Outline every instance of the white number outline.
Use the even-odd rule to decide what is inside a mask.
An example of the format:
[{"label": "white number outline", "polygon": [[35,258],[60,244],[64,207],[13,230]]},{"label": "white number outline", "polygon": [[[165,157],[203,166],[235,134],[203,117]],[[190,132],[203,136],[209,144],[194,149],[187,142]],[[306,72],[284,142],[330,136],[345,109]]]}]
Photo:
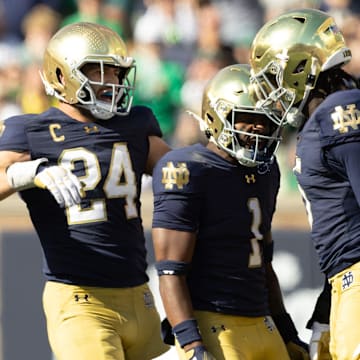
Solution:
[{"label": "white number outline", "polygon": [[249,256],[248,267],[251,268],[256,268],[261,267],[262,263],[262,256],[259,241],[263,240],[263,236],[260,232],[259,228],[262,220],[261,208],[258,198],[254,197],[248,199],[247,206],[249,210],[252,215],[251,231],[254,237],[250,239],[251,248],[251,252]]},{"label": "white number outline", "polygon": [[[109,169],[104,184],[103,189],[107,199],[121,198],[125,198],[125,212],[127,219],[139,217],[135,201],[137,194],[136,177],[133,168],[130,156],[126,143],[113,143],[112,154]],[[101,180],[101,170],[98,158],[96,154],[83,147],[64,150],[59,158],[59,165],[63,166],[73,171],[75,167],[75,163],[82,161],[84,165],[85,175],[77,177],[84,185],[83,191],[90,191],[96,188]],[[69,225],[81,224],[106,221],[108,220],[105,198],[92,199],[89,206],[85,208],[80,205],[76,205],[66,208],[67,220]]]}]

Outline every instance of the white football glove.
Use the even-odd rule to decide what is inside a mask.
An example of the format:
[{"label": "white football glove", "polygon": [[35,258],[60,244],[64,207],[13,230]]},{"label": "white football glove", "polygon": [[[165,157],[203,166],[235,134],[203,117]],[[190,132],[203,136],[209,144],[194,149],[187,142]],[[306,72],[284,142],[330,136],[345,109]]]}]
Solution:
[{"label": "white football glove", "polygon": [[41,171],[35,176],[34,181],[35,186],[45,189],[49,190],[57,202],[61,207],[69,207],[80,203],[83,196],[82,186],[78,178],[69,170],[61,166],[50,166]]},{"label": "white football glove", "polygon": [[315,321],[312,326],[312,333],[309,346],[310,358],[312,360],[331,360],[329,349],[330,334],[329,325],[320,323]]},{"label": "white football glove", "polygon": [[9,166],[6,173],[10,186],[15,190],[19,191],[35,187],[46,189],[50,192],[61,207],[69,207],[80,203],[81,199],[84,195],[82,185],[77,177],[69,170],[61,166],[53,166],[45,167],[37,174],[37,170],[40,164],[47,162],[47,158],[43,158],[35,160],[15,163]]}]

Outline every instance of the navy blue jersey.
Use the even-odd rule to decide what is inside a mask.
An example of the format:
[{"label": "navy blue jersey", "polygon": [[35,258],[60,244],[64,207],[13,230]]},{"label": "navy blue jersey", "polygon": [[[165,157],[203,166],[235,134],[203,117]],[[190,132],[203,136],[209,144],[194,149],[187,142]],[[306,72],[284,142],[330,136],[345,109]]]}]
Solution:
[{"label": "navy blue jersey", "polygon": [[278,166],[276,162],[261,169],[232,164],[202,145],[198,144],[181,149],[176,149],[166,154],[155,167],[153,175],[154,206],[153,227],[167,228],[182,231],[196,232],[197,240],[191,270],[188,276],[188,283],[194,308],[200,310],[214,311],[245,316],[260,316],[269,314],[262,249],[262,239],[264,234],[270,231],[272,218],[275,209],[280,177]]},{"label": "navy blue jersey", "polygon": [[148,135],[162,135],[157,122],[150,109],[143,107],[134,107],[128,116],[119,116],[93,123],[83,123],[72,119],[54,107],[41,115],[26,115],[10,118],[5,123],[3,134],[0,138],[0,150],[28,151],[33,159],[44,157],[49,158],[49,165],[61,165],[70,169],[84,183],[86,195],[79,206],[61,209],[48,191],[36,188],[24,191],[20,195],[26,203],[33,223],[40,239],[45,257],[44,272],[48,280],[80,285],[108,287],[125,287],[139,285],[148,280],[146,273],[146,254],[145,241],[140,213],[140,203],[141,177],[144,172],[149,150]]},{"label": "navy blue jersey", "polygon": [[296,164],[294,170],[303,195],[312,228],[312,238],[318,255],[321,270],[330,277],[360,260],[360,164],[359,160],[360,144],[360,90],[355,89],[337,92],[327,97],[316,110],[304,126],[298,137],[296,156]]}]

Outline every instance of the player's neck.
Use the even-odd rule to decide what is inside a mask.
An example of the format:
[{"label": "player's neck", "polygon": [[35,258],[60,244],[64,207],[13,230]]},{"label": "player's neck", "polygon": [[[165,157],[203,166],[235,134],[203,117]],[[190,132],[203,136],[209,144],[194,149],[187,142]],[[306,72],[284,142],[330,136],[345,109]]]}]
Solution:
[{"label": "player's neck", "polygon": [[207,145],[208,150],[209,149],[221,157],[230,162],[235,163],[236,163],[236,160],[228,154],[228,153],[221,149],[214,143],[210,141],[209,141]]},{"label": "player's neck", "polygon": [[59,105],[59,109],[67,115],[72,118],[80,122],[86,123],[90,123],[95,122],[96,119],[94,118],[87,112],[86,113],[82,111],[78,107],[62,102]]}]

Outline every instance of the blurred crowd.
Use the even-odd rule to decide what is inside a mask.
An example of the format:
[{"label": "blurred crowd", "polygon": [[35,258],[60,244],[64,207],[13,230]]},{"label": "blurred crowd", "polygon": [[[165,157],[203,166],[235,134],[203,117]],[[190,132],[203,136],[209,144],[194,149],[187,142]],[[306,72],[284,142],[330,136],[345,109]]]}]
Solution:
[{"label": "blurred crowd", "polygon": [[[53,99],[45,95],[39,73],[43,53],[49,39],[61,27],[77,21],[90,21],[109,26],[121,35],[126,42],[130,53],[137,61],[137,77],[134,103],[149,105],[157,116],[166,140],[175,147],[205,140],[195,119],[188,115],[186,109],[199,114],[201,110],[201,96],[204,85],[220,68],[233,63],[247,63],[250,44],[257,31],[265,21],[287,10],[308,7],[321,9],[333,15],[342,31],[353,54],[353,61],[345,68],[352,74],[360,78],[360,0],[277,0],[275,5],[273,0],[50,0],[46,1],[22,0],[20,6],[13,0],[0,0],[0,120],[20,113],[40,113],[55,104]],[[291,189],[293,185],[291,176],[293,139],[290,128],[279,153],[280,160],[285,164],[283,173],[288,180],[285,185]]]}]

